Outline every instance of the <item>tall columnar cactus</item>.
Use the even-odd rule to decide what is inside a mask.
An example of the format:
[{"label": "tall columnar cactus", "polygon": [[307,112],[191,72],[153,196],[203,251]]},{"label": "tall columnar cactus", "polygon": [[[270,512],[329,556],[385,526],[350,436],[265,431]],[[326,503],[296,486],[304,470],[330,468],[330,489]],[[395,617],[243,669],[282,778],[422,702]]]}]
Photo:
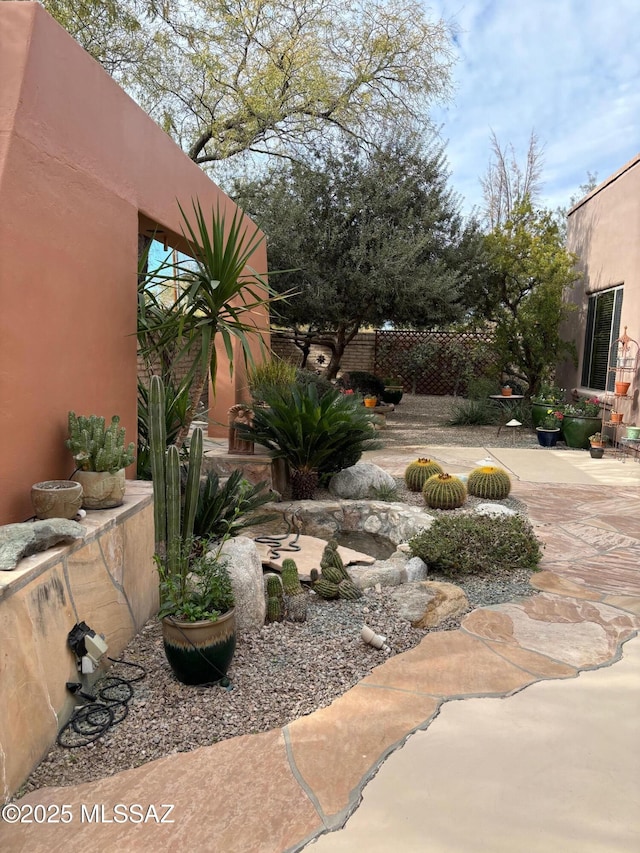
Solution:
[{"label": "tall columnar cactus", "polygon": [[428,458],[420,458],[409,464],[405,470],[404,477],[405,483],[408,489],[413,492],[420,492],[428,478],[436,474],[443,473],[442,467],[436,462]]},{"label": "tall columnar cactus", "polygon": [[467,492],[464,483],[458,478],[443,472],[442,474],[437,474],[428,479],[422,490],[425,502],[430,508],[441,509],[452,509],[460,507],[465,501]]},{"label": "tall columnar cactus", "polygon": [[306,621],[307,615],[307,600],[300,582],[296,563],[291,558],[283,560],[281,576],[287,617],[291,622],[302,622]]},{"label": "tall columnar cactus", "polygon": [[266,587],[267,605],[266,620],[268,623],[282,621],[284,617],[284,599],[282,583],[279,576],[275,574],[271,574],[266,576]]},{"label": "tall columnar cactus", "polygon": [[126,448],[124,444],[125,430],[119,426],[120,417],[113,415],[109,427],[105,428],[105,418],[94,415],[88,417],[78,416],[71,410],[68,415],[69,438],[65,442],[80,470],[87,471],[114,473],[134,462],[135,446],[132,441]]},{"label": "tall columnar cactus", "polygon": [[496,500],[500,500],[505,498],[509,495],[511,488],[511,481],[509,475],[504,469],[494,466],[483,466],[475,469],[469,474],[467,485],[467,490],[470,495],[485,499]]},{"label": "tall columnar cactus", "polygon": [[166,432],[164,412],[164,388],[160,377],[154,376],[151,381],[150,392],[150,435],[151,461],[154,496],[154,514],[156,538],[156,551],[162,558],[166,556],[169,573],[181,570],[180,560],[188,560],[188,552],[193,533],[203,455],[203,436],[201,428],[194,429],[190,444],[188,470],[183,509],[181,498],[180,459],[178,448],[174,445],[166,449]]},{"label": "tall columnar cactus", "polygon": [[303,590],[300,583],[297,565],[293,559],[288,558],[283,561],[281,575],[283,590],[286,595],[296,595],[303,594]]}]

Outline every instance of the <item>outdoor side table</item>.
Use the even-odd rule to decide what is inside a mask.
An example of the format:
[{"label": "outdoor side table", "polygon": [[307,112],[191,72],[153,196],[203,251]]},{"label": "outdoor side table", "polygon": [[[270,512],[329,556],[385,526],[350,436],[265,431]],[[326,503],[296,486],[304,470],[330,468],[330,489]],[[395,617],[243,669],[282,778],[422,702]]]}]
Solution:
[{"label": "outdoor side table", "polygon": [[510,418],[510,412],[511,404],[518,402],[524,399],[524,395],[511,394],[511,395],[494,394],[489,396],[490,399],[497,402],[502,407],[503,415],[501,422],[498,427],[497,435],[500,435],[501,430]]}]

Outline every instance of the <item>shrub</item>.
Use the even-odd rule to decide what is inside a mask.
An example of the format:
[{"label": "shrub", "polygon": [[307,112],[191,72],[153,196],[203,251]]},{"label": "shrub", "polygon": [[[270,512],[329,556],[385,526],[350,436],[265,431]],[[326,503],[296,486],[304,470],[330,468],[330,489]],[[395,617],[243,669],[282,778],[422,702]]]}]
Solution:
[{"label": "shrub", "polygon": [[383,380],[373,374],[363,371],[350,371],[341,377],[337,384],[341,387],[347,389],[351,389],[363,395],[369,395],[381,398],[384,391],[384,384]]},{"label": "shrub", "polygon": [[296,382],[296,370],[295,366],[275,356],[268,360],[252,366],[247,372],[247,379],[251,395],[254,401],[259,402],[264,401],[266,396],[272,391],[286,390]]},{"label": "shrub", "polygon": [[537,570],[541,555],[540,545],[528,521],[519,516],[496,517],[464,514],[438,517],[430,528],[413,537],[409,542],[412,556],[418,556],[432,569],[452,578],[463,575],[485,575],[519,569]]},{"label": "shrub", "polygon": [[324,395],[333,390],[334,386],[330,381],[323,376],[307,369],[297,368],[295,375],[295,384],[302,387],[307,387],[313,384],[316,388],[318,396],[321,399]]}]

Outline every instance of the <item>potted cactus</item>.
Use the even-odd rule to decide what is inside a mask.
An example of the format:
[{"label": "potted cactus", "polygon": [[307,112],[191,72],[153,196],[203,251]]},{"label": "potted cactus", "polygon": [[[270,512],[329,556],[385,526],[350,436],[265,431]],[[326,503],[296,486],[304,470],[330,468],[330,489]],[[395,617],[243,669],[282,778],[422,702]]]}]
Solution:
[{"label": "potted cactus", "polygon": [[117,507],[123,503],[125,491],[125,468],[133,462],[135,445],[132,441],[126,448],[124,444],[125,430],[119,426],[119,417],[114,415],[109,426],[105,428],[105,418],[94,415],[88,417],[78,416],[71,410],[68,416],[69,437],[65,443],[78,466],[71,479],[81,484],[83,492],[82,508],[95,510]]},{"label": "potted cactus", "polygon": [[176,677],[185,684],[206,684],[224,680],[235,650],[236,636],[234,597],[225,559],[221,555],[223,545],[230,536],[235,518],[228,520],[226,531],[210,551],[208,540],[194,538],[193,534],[198,500],[203,451],[202,429],[195,429],[191,438],[186,485],[182,502],[179,450],[175,445],[166,448],[164,408],[164,387],[159,377],[153,376],[149,391],[151,464],[154,495],[154,513],[156,544],[156,564],[160,578],[160,606],[165,654]]}]

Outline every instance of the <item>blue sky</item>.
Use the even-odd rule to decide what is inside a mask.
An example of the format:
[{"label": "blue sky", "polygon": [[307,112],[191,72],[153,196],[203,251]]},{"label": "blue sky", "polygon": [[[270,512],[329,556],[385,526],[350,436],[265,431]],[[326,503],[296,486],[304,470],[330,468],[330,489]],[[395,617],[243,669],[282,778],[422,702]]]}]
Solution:
[{"label": "blue sky", "polygon": [[540,204],[552,208],[565,204],[587,178],[587,172],[595,173],[601,182],[640,152],[640,2],[636,0],[424,0],[432,13],[458,26],[456,40],[458,60],[453,72],[456,90],[452,102],[432,114],[447,145],[452,187],[463,196],[463,209],[466,213],[483,202],[479,180],[486,170],[490,157],[490,134],[492,129],[503,146],[512,142],[519,162],[524,162],[531,130],[535,130],[544,149],[543,189]]}]

